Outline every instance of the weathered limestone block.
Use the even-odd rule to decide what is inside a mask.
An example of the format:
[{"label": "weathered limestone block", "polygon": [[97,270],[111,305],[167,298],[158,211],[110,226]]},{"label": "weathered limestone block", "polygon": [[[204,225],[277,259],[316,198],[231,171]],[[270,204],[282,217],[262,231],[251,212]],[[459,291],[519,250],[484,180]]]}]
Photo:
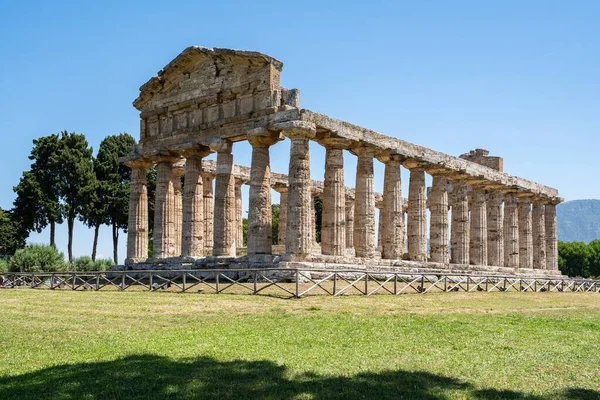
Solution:
[{"label": "weathered limestone block", "polygon": [[553,203],[546,203],[544,208],[545,214],[546,252],[546,270],[558,270],[558,258],[557,235],[556,205]]},{"label": "weathered limestone block", "polygon": [[488,265],[493,266],[500,266],[504,265],[504,235],[503,212],[503,205],[504,197],[502,193],[498,191],[491,191],[488,198],[487,209],[487,226],[488,248]]},{"label": "weathered limestone block", "polygon": [[423,168],[418,167],[410,169],[409,197],[408,214],[408,249],[409,259],[415,261],[427,261],[427,223],[426,206],[427,199],[425,181],[425,172]]},{"label": "weathered limestone block", "polygon": [[354,214],[355,210],[354,205],[354,199],[347,199],[345,204],[346,208],[346,249],[354,249]]},{"label": "weathered limestone block", "polygon": [[182,242],[183,209],[183,195],[181,178],[184,173],[184,169],[179,166],[173,169],[173,175],[172,175],[174,195],[174,245],[173,252],[168,256],[173,257],[181,256]]},{"label": "weathered limestone block", "polygon": [[155,200],[155,215],[153,235],[154,235],[154,247],[153,251],[154,258],[158,259],[171,257],[175,250],[175,205],[173,181],[173,165],[174,159],[161,159],[157,164],[156,170],[157,170]]},{"label": "weathered limestone block", "polygon": [[147,180],[147,170],[150,165],[149,162],[138,161],[126,164],[132,169],[131,174],[130,196],[128,220],[128,228],[127,257],[126,264],[130,264],[143,261],[148,257],[148,203]]},{"label": "weathered limestone block", "polygon": [[329,142],[324,144],[326,148],[325,167],[325,176],[323,193],[322,198],[322,221],[321,238],[322,254],[329,255],[343,256],[345,253],[346,241],[345,237],[346,233],[345,222],[345,192],[343,158],[343,149],[335,143]]},{"label": "weathered limestone block", "polygon": [[533,268],[533,251],[532,226],[531,201],[526,198],[521,198],[518,203],[519,225],[519,268]]},{"label": "weathered limestone block", "polygon": [[449,232],[448,209],[448,180],[445,176],[435,175],[433,178],[432,188],[430,198],[430,257],[432,262],[445,263],[449,263]]},{"label": "weathered limestone block", "polygon": [[193,257],[197,258],[205,255],[205,245],[204,241],[205,229],[204,225],[205,221],[204,215],[203,178],[201,174],[202,168],[202,158],[210,153],[207,149],[200,149],[186,153],[185,178],[185,182],[183,200],[183,217],[182,238],[181,255],[184,257]]},{"label": "weathered limestone block", "polygon": [[505,267],[515,268],[519,268],[519,215],[516,196],[512,193],[505,194],[504,211],[504,243]]},{"label": "weathered limestone block", "polygon": [[451,263],[458,264],[469,264],[469,249],[470,243],[469,236],[469,205],[468,188],[466,184],[455,181],[453,186],[452,205],[451,243]]},{"label": "weathered limestone block", "polygon": [[235,179],[233,173],[233,156],[231,152],[232,147],[230,142],[220,139],[216,139],[210,143],[210,149],[217,152],[217,162],[215,184],[213,238],[213,256],[219,256],[234,257],[236,254],[235,239],[236,232],[235,197]]},{"label": "weathered limestone block", "polygon": [[385,158],[380,158],[385,164],[383,196],[383,208],[380,212],[380,231],[382,231],[381,240],[382,258],[387,259],[402,259],[404,252],[405,233],[403,205],[401,181],[401,158],[396,155],[391,155]]},{"label": "weathered limestone block", "polygon": [[240,248],[244,247],[243,238],[243,219],[242,212],[243,214],[242,197],[242,192],[241,188],[245,181],[239,178],[235,178],[235,196],[236,210],[235,212],[236,216],[236,220],[235,224],[236,228],[236,239],[235,237],[236,244],[236,248]]},{"label": "weathered limestone block", "polygon": [[538,269],[546,269],[546,245],[545,222],[545,218],[544,205],[538,200],[533,201],[532,220],[533,252],[533,268]]},{"label": "weathered limestone block", "polygon": [[249,195],[249,211],[247,249],[248,255],[265,254],[272,254],[272,221],[271,198],[271,180],[269,147],[280,140],[280,134],[274,135],[263,129],[259,129],[248,132],[248,140],[252,146],[251,177]]},{"label": "weathered limestone block", "polygon": [[274,127],[281,129],[282,133],[291,140],[289,171],[288,178],[289,182],[286,239],[286,253],[302,257],[310,254],[312,242],[311,225],[311,208],[312,195],[311,190],[310,165],[309,140],[315,137],[316,129],[315,124],[295,122],[278,124]]},{"label": "weathered limestone block", "polygon": [[203,198],[204,230],[204,255],[208,256],[212,255],[213,245],[213,228],[214,216],[213,193],[213,184],[214,174],[202,172],[203,188]]},{"label": "weathered limestone block", "polygon": [[373,158],[376,153],[372,148],[366,147],[358,147],[351,150],[358,158],[357,163],[355,195],[354,232],[354,246],[356,253],[356,257],[369,258],[373,258],[375,251],[375,206],[374,183]]},{"label": "weathered limestone block", "polygon": [[279,223],[278,221],[278,245],[285,245],[285,235],[287,223],[288,186],[282,184],[278,184],[273,187],[279,194],[280,196]]},{"label": "weathered limestone block", "polygon": [[477,185],[472,187],[471,217],[470,224],[470,234],[471,238],[470,245],[470,263],[476,265],[486,265],[488,260],[487,249],[487,220],[486,197],[485,188],[481,186]]}]

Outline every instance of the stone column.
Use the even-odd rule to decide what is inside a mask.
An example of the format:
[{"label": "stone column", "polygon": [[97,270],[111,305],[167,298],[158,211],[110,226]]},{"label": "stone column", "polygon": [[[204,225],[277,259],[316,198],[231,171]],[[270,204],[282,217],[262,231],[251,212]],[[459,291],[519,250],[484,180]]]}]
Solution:
[{"label": "stone column", "polygon": [[502,206],[504,198],[503,194],[501,192],[492,190],[489,194],[487,205],[487,224],[488,254],[488,261],[487,265],[492,266],[504,266],[504,242],[503,213]]},{"label": "stone column", "polygon": [[504,255],[505,259],[504,266],[514,268],[519,268],[519,219],[516,196],[512,193],[505,194],[504,209]]},{"label": "stone column", "polygon": [[312,245],[311,222],[311,203],[312,199],[311,188],[309,140],[315,138],[316,128],[314,124],[302,121],[293,121],[274,125],[282,130],[283,134],[291,140],[290,156],[288,180],[289,180],[286,237],[286,253],[302,257],[310,254]]},{"label": "stone column", "polygon": [[279,225],[278,226],[278,245],[285,245],[285,237],[287,221],[287,214],[288,192],[288,187],[282,184],[278,184],[273,187],[280,195]]},{"label": "stone column", "polygon": [[425,181],[425,170],[421,167],[412,167],[410,173],[408,215],[408,249],[409,259],[415,261],[427,261],[427,221],[426,219],[427,201]]},{"label": "stone column", "polygon": [[558,270],[558,258],[557,235],[556,205],[553,203],[547,203],[544,208],[545,218],[546,249],[546,270]]},{"label": "stone column", "polygon": [[236,248],[240,248],[244,247],[243,238],[243,229],[242,192],[241,187],[245,182],[241,179],[235,177],[235,214],[236,218],[235,223],[235,231],[236,229],[235,238],[235,244]]},{"label": "stone column", "polygon": [[383,201],[378,202],[377,200],[375,208],[378,210],[378,218],[377,243],[377,247],[381,253],[383,251],[382,248],[383,233],[385,228],[384,225],[383,205]]},{"label": "stone column", "polygon": [[536,199],[533,203],[532,218],[533,254],[533,268],[538,269],[546,269],[546,245],[545,222],[544,206],[542,202]]},{"label": "stone column", "polygon": [[350,198],[346,198],[345,206],[346,218],[345,220],[346,224],[346,249],[354,249],[354,211],[355,213],[354,206],[354,199]]},{"label": "stone column", "polygon": [[310,220],[311,230],[310,228],[311,236],[311,245],[314,250],[318,247],[317,237],[316,222],[316,209],[315,204],[316,200],[318,197],[316,193],[311,190],[311,198],[310,205],[311,209]]},{"label": "stone column", "polygon": [[129,205],[128,224],[127,255],[126,264],[131,264],[143,261],[148,258],[148,203],[147,180],[147,168],[151,165],[148,161],[136,160],[125,163],[131,168],[130,200]]},{"label": "stone column", "polygon": [[213,243],[213,224],[214,216],[213,193],[213,184],[214,174],[207,172],[202,172],[203,188],[203,203],[204,225],[204,255],[208,256],[212,255]]},{"label": "stone column", "polygon": [[231,152],[232,146],[230,142],[222,139],[215,139],[210,144],[210,149],[217,152],[214,205],[213,244],[213,256],[235,257],[236,253],[235,242],[236,229],[235,202],[235,181],[233,173],[233,156]]},{"label": "stone column", "polygon": [[449,263],[449,232],[448,209],[448,181],[447,177],[439,175],[434,175],[430,197],[430,257],[432,262],[442,263],[446,264]]},{"label": "stone column", "polygon": [[171,256],[175,250],[175,205],[173,181],[173,166],[174,158],[163,158],[158,161],[156,169],[157,171],[155,201],[155,214],[153,236],[154,236],[153,249],[154,258],[163,259]]},{"label": "stone column", "polygon": [[337,143],[332,139],[321,143],[326,149],[325,163],[324,186],[322,197],[322,203],[323,207],[322,214],[321,241],[322,253],[327,255],[342,256],[345,254],[346,241],[346,232],[345,221],[346,217],[345,202],[345,191],[343,157],[343,149],[346,143]]},{"label": "stone column", "polygon": [[376,149],[364,146],[352,149],[352,152],[358,157],[357,164],[355,192],[354,234],[354,244],[356,257],[367,258],[373,258],[375,251],[375,201],[374,182],[373,159],[376,153]]},{"label": "stone column", "polygon": [[202,158],[209,154],[209,149],[199,149],[184,153],[186,158],[185,173],[185,182],[183,200],[183,216],[182,239],[181,253],[182,257],[187,257],[198,258],[204,256],[205,252],[205,236],[204,217],[203,178],[201,174],[202,168]]},{"label": "stone column", "polygon": [[533,268],[533,251],[532,228],[531,200],[527,198],[521,198],[518,203],[519,225],[519,268]]},{"label": "stone column", "polygon": [[382,258],[387,259],[402,259],[404,252],[404,245],[405,239],[403,207],[401,180],[401,157],[398,155],[379,156],[379,160],[385,163],[383,195],[383,206],[380,212],[380,222],[381,240]]},{"label": "stone column", "polygon": [[459,181],[454,181],[452,192],[452,213],[451,236],[451,263],[456,264],[469,264],[469,247],[470,243],[469,236],[469,204],[468,189],[467,185]]},{"label": "stone column", "polygon": [[174,245],[173,252],[169,255],[172,257],[177,257],[181,256],[182,242],[183,209],[183,195],[181,178],[185,173],[181,165],[177,165],[173,170],[172,181],[173,179],[174,199]]},{"label": "stone column", "polygon": [[470,231],[470,263],[476,265],[486,265],[488,260],[487,247],[488,242],[487,235],[487,221],[486,198],[485,188],[480,185],[472,185],[472,192]]},{"label": "stone column", "polygon": [[247,249],[248,255],[265,254],[272,254],[272,216],[271,193],[271,180],[269,147],[277,142],[280,138],[279,134],[275,136],[265,129],[260,128],[248,132],[248,140],[253,148],[252,153],[250,187],[249,194],[249,211]]}]

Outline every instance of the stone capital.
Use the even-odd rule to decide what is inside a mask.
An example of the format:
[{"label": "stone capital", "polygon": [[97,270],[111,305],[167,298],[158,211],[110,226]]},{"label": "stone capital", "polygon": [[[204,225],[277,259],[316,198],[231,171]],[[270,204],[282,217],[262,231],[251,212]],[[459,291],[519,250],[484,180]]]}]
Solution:
[{"label": "stone capital", "polygon": [[533,199],[535,196],[535,194],[528,192],[517,192],[516,195],[519,200],[518,201],[531,203]]},{"label": "stone capital", "polygon": [[149,168],[152,164],[153,166],[153,161],[143,158],[137,158],[139,159],[134,159],[125,161],[124,164],[129,167],[133,169],[134,168]]},{"label": "stone capital", "polygon": [[354,142],[350,140],[342,138],[330,136],[327,136],[316,140],[321,144],[324,148],[334,150],[346,150],[351,148]]},{"label": "stone capital", "polygon": [[428,163],[413,159],[407,159],[403,161],[402,165],[406,168],[412,170],[421,170],[425,171],[429,164]]},{"label": "stone capital", "polygon": [[280,183],[275,183],[272,187],[273,189],[279,193],[284,193],[288,192],[288,187],[286,184]]},{"label": "stone capital", "polygon": [[368,157],[373,158],[378,154],[379,150],[375,147],[370,146],[362,144],[361,144],[350,149],[350,152],[358,157]]},{"label": "stone capital", "polygon": [[281,140],[283,140],[283,135],[279,132],[270,131],[264,128],[256,128],[247,132],[247,139],[250,144],[254,147],[264,148],[271,146]]},{"label": "stone capital", "polygon": [[204,171],[204,169],[201,173],[201,176],[206,179],[211,179],[211,180],[215,178],[215,173],[210,171]]},{"label": "stone capital", "polygon": [[242,187],[240,186],[248,183],[248,180],[244,178],[239,177],[235,177],[235,185],[239,187]]},{"label": "stone capital", "polygon": [[190,148],[186,148],[181,150],[181,155],[187,159],[189,159],[196,158],[196,159],[200,158],[200,159],[205,157],[212,153],[211,149],[207,146],[201,145],[196,145]]},{"label": "stone capital", "polygon": [[316,135],[316,125],[313,123],[305,121],[293,120],[295,121],[290,121],[277,123],[273,125],[273,129],[281,132],[285,136],[291,139],[314,139]]},{"label": "stone capital", "polygon": [[213,138],[208,144],[208,148],[209,146],[210,150],[218,153],[231,153],[232,149],[232,143],[231,141],[220,138]]},{"label": "stone capital", "polygon": [[163,154],[159,154],[153,158],[156,164],[166,163],[175,164],[180,161],[181,161],[181,157],[179,156]]},{"label": "stone capital", "polygon": [[404,162],[406,158],[402,155],[395,153],[390,153],[392,152],[388,150],[377,154],[377,159],[381,162],[385,164],[393,165],[397,165],[399,166]]}]

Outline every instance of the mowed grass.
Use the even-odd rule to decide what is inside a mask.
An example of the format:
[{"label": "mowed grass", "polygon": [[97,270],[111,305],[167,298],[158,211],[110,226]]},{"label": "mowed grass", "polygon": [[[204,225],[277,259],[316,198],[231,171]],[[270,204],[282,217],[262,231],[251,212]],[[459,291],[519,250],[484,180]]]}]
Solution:
[{"label": "mowed grass", "polygon": [[300,300],[286,300],[261,296],[124,292],[81,292],[20,289],[0,291],[0,399],[160,399],[164,398],[259,399],[600,399],[600,295],[579,293],[459,293],[394,296],[313,297]]}]

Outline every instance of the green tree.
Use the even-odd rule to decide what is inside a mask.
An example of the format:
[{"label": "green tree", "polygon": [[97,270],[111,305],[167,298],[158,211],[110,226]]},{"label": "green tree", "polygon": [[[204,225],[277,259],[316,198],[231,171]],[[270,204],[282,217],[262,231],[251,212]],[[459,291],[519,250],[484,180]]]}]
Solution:
[{"label": "green tree", "polygon": [[595,277],[600,277],[600,240],[594,240],[588,244],[589,251],[590,255],[590,261],[589,259],[590,267],[590,276]]},{"label": "green tree", "polygon": [[25,246],[25,242],[27,235],[27,231],[22,228],[18,220],[16,219],[11,211],[6,211],[0,208],[0,255],[13,255],[15,251]]},{"label": "green tree", "polygon": [[59,151],[60,145],[60,136],[56,134],[39,138],[33,141],[33,148],[29,157],[32,162],[30,170],[24,172],[18,185],[13,189],[17,195],[14,204],[14,215],[24,229],[29,232],[34,230],[39,233],[48,226],[50,227],[50,245],[55,247],[55,225],[64,222],[59,193],[59,167],[56,156]]},{"label": "green tree", "polygon": [[95,174],[99,185],[99,195],[101,202],[106,206],[106,216],[107,222],[112,228],[113,250],[113,258],[115,263],[118,263],[118,250],[119,230],[126,230],[128,222],[128,215],[131,169],[120,162],[119,158],[126,156],[136,143],[134,138],[130,135],[126,133],[108,136],[101,142],[98,153],[94,165]]},{"label": "green tree", "polygon": [[81,194],[89,190],[89,185],[94,183],[94,174],[92,156],[93,151],[83,134],[71,133],[64,131],[61,133],[59,150],[54,156],[58,170],[59,182],[58,189],[68,228],[68,261],[73,260],[72,251],[74,222],[77,217],[83,218],[87,198]]},{"label": "green tree", "polygon": [[99,182],[94,175],[93,181],[88,184],[81,193],[85,200],[80,218],[87,226],[94,229],[94,236],[91,257],[91,261],[96,261],[97,248],[100,225],[108,223],[107,210],[106,204],[103,200]]},{"label": "green tree", "polygon": [[278,244],[279,221],[280,209],[280,204],[273,204],[272,207],[272,244],[274,245]]},{"label": "green tree", "polygon": [[572,277],[582,277],[586,278],[590,276],[590,260],[592,254],[588,245],[582,242],[558,242],[559,264],[559,268],[562,273]]},{"label": "green tree", "polygon": [[314,198],[314,202],[315,222],[315,229],[316,231],[315,236],[315,240],[318,244],[319,243],[321,242],[321,238],[322,218],[322,200],[319,198]]}]

